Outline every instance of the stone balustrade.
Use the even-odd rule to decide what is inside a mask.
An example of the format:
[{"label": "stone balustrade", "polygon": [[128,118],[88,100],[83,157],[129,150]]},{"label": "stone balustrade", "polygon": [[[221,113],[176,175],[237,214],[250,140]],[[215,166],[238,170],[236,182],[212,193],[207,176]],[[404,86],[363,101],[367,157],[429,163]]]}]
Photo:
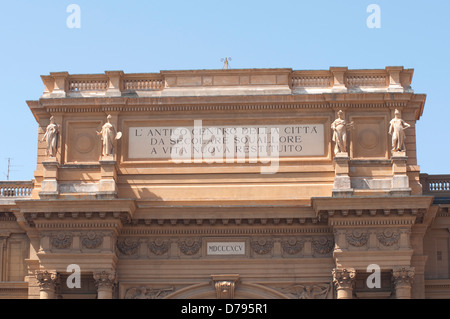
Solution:
[{"label": "stone balustrade", "polygon": [[[87,97],[107,96],[112,97],[132,94],[141,92],[159,97],[162,91],[176,91],[176,95],[183,91],[175,90],[196,87],[205,90],[221,87],[236,88],[258,88],[257,94],[268,94],[278,87],[283,94],[290,93],[297,94],[379,92],[410,92],[413,70],[400,67],[388,67],[384,69],[362,70],[350,70],[346,67],[332,67],[328,70],[321,70],[313,71],[309,70],[295,71],[291,69],[236,69],[214,70],[174,71],[162,71],[158,73],[134,73],[126,74],[122,71],[107,71],[103,74],[81,74],[71,75],[67,72],[51,72],[50,75],[41,76],[45,86],[42,98]],[[265,89],[271,87],[272,91]]]},{"label": "stone balustrade", "polygon": [[33,189],[34,185],[33,181],[0,181],[0,198],[22,198],[31,197],[31,193]]},{"label": "stone balustrade", "polygon": [[433,195],[439,197],[450,197],[450,175],[438,175],[420,174],[420,182],[422,185],[422,190],[423,194],[429,195]]}]

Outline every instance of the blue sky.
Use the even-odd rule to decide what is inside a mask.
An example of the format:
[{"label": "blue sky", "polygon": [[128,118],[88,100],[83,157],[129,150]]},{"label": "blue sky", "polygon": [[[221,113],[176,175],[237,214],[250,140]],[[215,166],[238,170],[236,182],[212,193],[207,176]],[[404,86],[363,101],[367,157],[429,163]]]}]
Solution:
[{"label": "blue sky", "polygon": [[[416,127],[418,162],[422,171],[431,174],[450,174],[450,131],[447,124],[450,116],[447,94],[450,83],[450,1],[440,0],[418,1],[368,1],[356,0],[302,1],[298,0],[256,1],[154,1],[72,0],[34,1],[15,0],[2,3],[0,8],[1,70],[0,82],[1,104],[1,118],[0,179],[6,179],[7,157],[12,158],[11,180],[28,180],[33,178],[36,162],[37,138],[37,124],[25,101],[39,99],[44,89],[40,76],[59,71],[74,73],[102,73],[106,70],[122,70],[129,73],[184,69],[222,69],[221,57],[232,57],[231,68],[258,68],[327,69],[331,66],[347,66],[351,69],[364,68],[381,68],[398,65],[415,69],[412,86],[416,93],[426,93],[427,97],[424,114]],[[377,4],[381,10],[381,29],[371,29],[366,26],[368,4]],[[72,3],[81,7],[81,28],[67,28],[66,21],[68,15],[66,9]]]}]

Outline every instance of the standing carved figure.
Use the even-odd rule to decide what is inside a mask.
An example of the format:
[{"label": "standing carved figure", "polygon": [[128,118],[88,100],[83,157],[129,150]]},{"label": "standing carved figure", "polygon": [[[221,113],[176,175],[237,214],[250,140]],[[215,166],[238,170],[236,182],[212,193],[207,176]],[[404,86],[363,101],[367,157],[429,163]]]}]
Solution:
[{"label": "standing carved figure", "polygon": [[54,123],[54,118],[52,115],[50,118],[50,124],[47,126],[46,131],[41,141],[43,142],[45,140],[47,143],[46,151],[46,155],[50,157],[55,157],[57,152],[58,144],[58,139],[60,130],[60,126],[58,124]]},{"label": "standing carved figure", "polygon": [[344,118],[344,114],[342,110],[341,110],[339,111],[338,112],[338,118],[331,124],[331,128],[333,131],[333,135],[332,139],[335,143],[335,146],[334,151],[335,155],[340,152],[347,152],[347,130],[353,126],[353,122],[349,123],[348,124]]},{"label": "standing carved figure", "polygon": [[392,135],[392,150],[393,152],[402,151],[406,151],[405,142],[405,134],[404,130],[410,127],[410,125],[400,118],[400,113],[401,112],[396,109],[394,113],[395,118],[390,121],[389,134]]},{"label": "standing carved figure", "polygon": [[114,141],[120,139],[122,135],[122,133],[120,132],[116,132],[114,125],[110,123],[111,119],[111,115],[107,115],[107,121],[102,127],[102,131],[96,133],[101,136],[102,144],[102,155],[105,156],[113,155],[114,153]]}]

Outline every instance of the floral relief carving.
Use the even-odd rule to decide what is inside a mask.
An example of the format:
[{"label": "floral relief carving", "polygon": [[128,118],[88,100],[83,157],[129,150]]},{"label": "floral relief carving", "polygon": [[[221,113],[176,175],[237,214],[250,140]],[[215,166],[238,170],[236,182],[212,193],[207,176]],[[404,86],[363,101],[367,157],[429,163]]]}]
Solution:
[{"label": "floral relief carving", "polygon": [[292,295],[298,299],[326,299],[331,291],[331,284],[321,284],[309,283],[307,284],[299,284],[288,287],[281,289],[282,292],[288,294]]},{"label": "floral relief carving", "polygon": [[347,242],[352,246],[357,247],[361,247],[366,245],[369,237],[367,232],[365,232],[355,229],[357,230],[352,230],[352,231],[345,234]]},{"label": "floral relief carving", "polygon": [[323,236],[324,237],[319,237],[313,238],[311,242],[312,246],[314,252],[323,255],[330,254],[332,251],[334,247],[334,241],[331,237],[327,237]]},{"label": "floral relief carving", "polygon": [[162,255],[163,255],[168,252],[170,246],[170,242],[171,241],[167,240],[156,239],[156,240],[149,243],[148,246],[149,250],[154,254],[159,256]]},{"label": "floral relief carving", "polygon": [[287,254],[292,255],[299,254],[297,253],[301,252],[304,246],[304,240],[297,238],[293,237],[281,241],[281,245],[283,249]]},{"label": "floral relief carving", "polygon": [[196,238],[186,238],[188,239],[183,239],[178,242],[178,245],[181,252],[186,255],[190,256],[194,255],[198,253],[202,245],[201,240],[200,240]]},{"label": "floral relief carving", "polygon": [[55,289],[56,287],[60,282],[60,277],[58,273],[54,272],[50,272],[45,270],[46,271],[36,271],[35,275],[41,289]]},{"label": "floral relief carving", "polygon": [[64,249],[69,248],[72,244],[72,238],[73,240],[72,234],[64,232],[60,232],[51,236],[50,240],[51,244],[54,248],[60,249]]},{"label": "floral relief carving", "polygon": [[122,239],[117,242],[117,247],[120,253],[124,255],[129,256],[137,254],[139,246],[139,242],[135,239],[129,238],[124,238],[126,239]]},{"label": "floral relief carving", "polygon": [[103,242],[103,236],[95,232],[88,232],[82,236],[81,241],[83,247],[89,249],[94,249],[100,247],[100,246]]},{"label": "floral relief carving", "polygon": [[93,273],[93,276],[97,289],[112,288],[116,287],[117,281],[117,277],[115,272],[113,270],[112,272],[106,271],[98,271]]},{"label": "floral relief carving", "polygon": [[251,241],[250,245],[254,252],[261,255],[268,254],[272,249],[274,244],[273,240],[264,238],[259,238]]},{"label": "floral relief carving", "polygon": [[398,243],[400,238],[400,234],[398,231],[394,231],[390,229],[386,229],[377,233],[377,238],[379,242],[383,245],[388,247]]},{"label": "floral relief carving", "polygon": [[403,287],[410,287],[414,280],[415,274],[415,267],[395,267],[392,271],[392,277],[396,288]]},{"label": "floral relief carving", "polygon": [[133,287],[126,290],[124,299],[161,299],[165,297],[171,293],[174,292],[174,287],[162,288],[157,288],[137,287]]}]

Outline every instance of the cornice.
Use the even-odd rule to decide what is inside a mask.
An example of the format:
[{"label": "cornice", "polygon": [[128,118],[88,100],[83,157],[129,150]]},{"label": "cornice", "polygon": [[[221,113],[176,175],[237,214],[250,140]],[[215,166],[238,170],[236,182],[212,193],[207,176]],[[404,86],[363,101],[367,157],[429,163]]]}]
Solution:
[{"label": "cornice", "polygon": [[263,226],[261,225],[243,225],[237,226],[233,224],[226,226],[221,225],[217,226],[205,225],[196,227],[179,225],[165,225],[163,226],[159,225],[147,226],[143,227],[127,225],[120,230],[120,236],[172,236],[176,235],[189,236],[201,236],[205,235],[210,236],[283,236],[308,235],[312,235],[331,234],[331,229],[325,225],[307,225],[300,227],[297,225],[285,225],[287,224],[276,225],[272,224]]},{"label": "cornice", "polygon": [[244,112],[284,110],[324,110],[347,109],[382,109],[386,110],[397,108],[401,109],[414,107],[420,109],[417,113],[421,114],[422,102],[415,106],[416,102],[412,97],[416,95],[408,93],[393,93],[389,94],[381,93],[341,93],[335,94],[294,95],[247,96],[227,96],[193,97],[121,97],[109,98],[105,97],[41,99],[37,101],[26,101],[37,119],[43,111],[53,114],[60,113],[92,113],[115,112],[195,112],[240,111]]},{"label": "cornice", "polygon": [[422,223],[428,220],[425,215],[431,206],[433,201],[433,196],[415,196],[395,197],[391,196],[379,197],[365,196],[363,197],[315,197],[311,198],[312,207],[321,221],[325,220],[342,225],[368,225],[409,224],[412,220],[416,223]]},{"label": "cornice", "polygon": [[53,199],[17,200],[16,203],[17,207],[21,213],[38,214],[57,214],[59,215],[64,214],[81,213],[79,212],[88,213],[120,213],[124,212],[132,215],[136,208],[135,199],[84,199]]}]

